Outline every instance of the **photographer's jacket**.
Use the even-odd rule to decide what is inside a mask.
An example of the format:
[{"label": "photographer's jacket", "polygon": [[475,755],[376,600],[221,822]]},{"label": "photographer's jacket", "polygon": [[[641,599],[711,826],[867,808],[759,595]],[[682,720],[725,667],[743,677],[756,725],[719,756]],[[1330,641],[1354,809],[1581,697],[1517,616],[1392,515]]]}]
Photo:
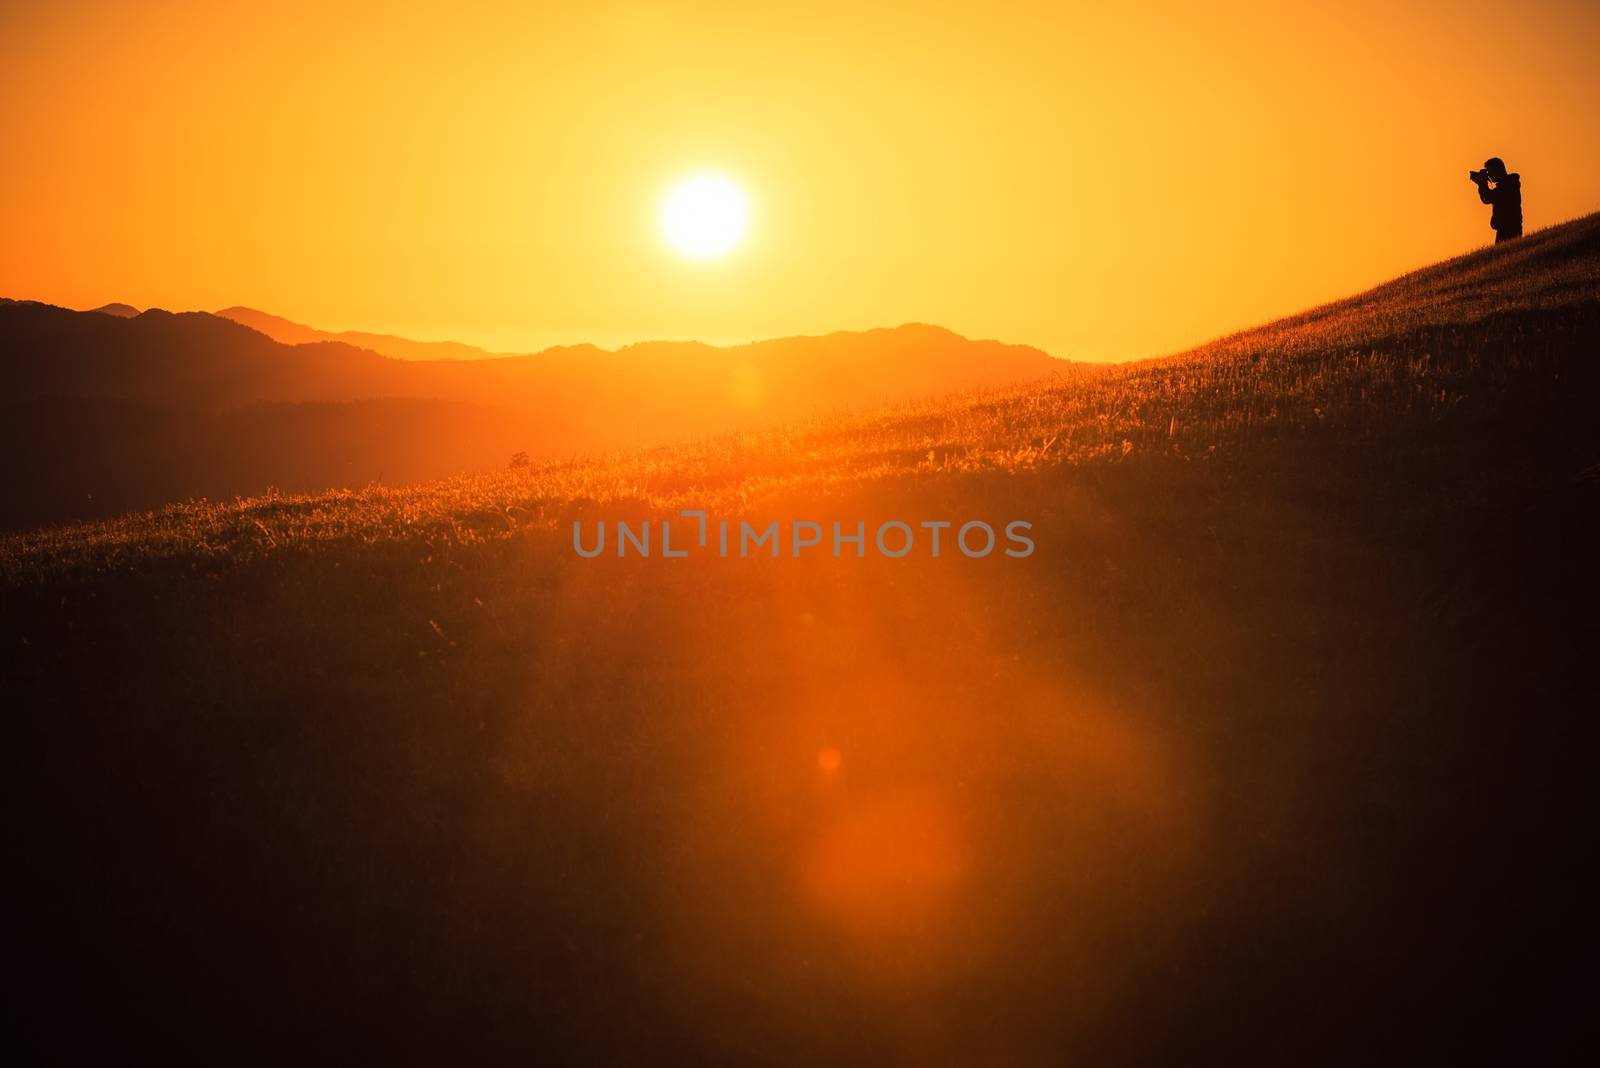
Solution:
[{"label": "photographer's jacket", "polygon": [[1490,225],[1498,233],[1508,236],[1519,236],[1522,228],[1522,213],[1520,183],[1520,174],[1511,173],[1500,179],[1491,189],[1487,183],[1479,183],[1480,200],[1484,203],[1493,205]]}]

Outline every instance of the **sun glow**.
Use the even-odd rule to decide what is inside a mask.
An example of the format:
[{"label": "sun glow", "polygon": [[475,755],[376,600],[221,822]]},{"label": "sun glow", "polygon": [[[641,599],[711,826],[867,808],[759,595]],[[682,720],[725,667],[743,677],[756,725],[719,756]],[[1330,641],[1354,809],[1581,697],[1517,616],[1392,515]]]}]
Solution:
[{"label": "sun glow", "polygon": [[663,203],[661,215],[662,231],[668,244],[685,257],[696,260],[720,259],[738,246],[748,230],[749,206],[743,191],[732,181],[719,175],[701,174],[682,179],[668,193]]}]

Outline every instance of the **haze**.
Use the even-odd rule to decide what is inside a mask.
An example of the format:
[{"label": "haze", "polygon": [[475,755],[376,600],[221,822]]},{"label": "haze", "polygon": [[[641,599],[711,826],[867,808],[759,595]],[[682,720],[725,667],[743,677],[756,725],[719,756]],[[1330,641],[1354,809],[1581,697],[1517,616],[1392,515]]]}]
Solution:
[{"label": "haze", "polygon": [[[246,12],[183,3],[6,5],[0,9],[0,105],[8,145],[0,177],[0,294],[85,308],[112,300],[184,310],[246,304],[320,327],[455,339],[506,352],[584,341],[610,346],[653,337],[731,341],[925,321],[1082,360],[1156,356],[1348,292],[1492,238],[1465,172],[1493,153],[1523,174],[1529,231],[1591,210],[1600,202],[1600,85],[1591,68],[1600,12],[1593,4],[1344,4],[1325,12],[1294,5],[814,4],[780,10],[765,5],[632,3],[518,8],[461,2],[426,13],[382,5],[285,3]],[[674,180],[704,170],[730,175],[749,195],[752,225],[745,243],[723,260],[690,264],[663,245],[656,214]]]}]

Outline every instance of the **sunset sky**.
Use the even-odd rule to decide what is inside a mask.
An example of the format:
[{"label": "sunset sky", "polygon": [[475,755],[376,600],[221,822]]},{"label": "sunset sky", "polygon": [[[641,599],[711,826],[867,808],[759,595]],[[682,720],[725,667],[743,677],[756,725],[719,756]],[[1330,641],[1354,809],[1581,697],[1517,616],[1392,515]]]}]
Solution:
[{"label": "sunset sky", "polygon": [[[447,4],[0,3],[0,101],[6,132],[0,183],[0,295],[82,307],[113,301],[183,310],[245,304],[328,329],[364,329],[524,352],[557,343],[682,338],[729,341],[924,321],[1086,360],[1156,356],[1368,285],[1493,239],[1466,172],[1496,154],[1522,175],[1529,230],[1600,209],[1600,6],[1591,2],[1254,4],[998,3],[674,3],[496,4],[460,0]],[[658,214],[675,181],[701,171],[726,176],[748,199],[748,236],[722,259],[687,259],[663,240]]]}]

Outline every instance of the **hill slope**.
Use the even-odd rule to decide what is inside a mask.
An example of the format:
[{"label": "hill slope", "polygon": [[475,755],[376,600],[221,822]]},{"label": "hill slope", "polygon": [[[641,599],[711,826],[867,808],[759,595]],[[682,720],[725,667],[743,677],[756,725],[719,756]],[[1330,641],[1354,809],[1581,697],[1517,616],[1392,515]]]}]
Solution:
[{"label": "hill slope", "polygon": [[[954,398],[411,488],[207,504],[0,540],[6,692],[16,734],[16,888],[31,919],[11,974],[29,979],[10,999],[33,1042],[62,1055],[86,1034],[137,1036],[182,1006],[173,1052],[222,1040],[261,1056],[304,1054],[306,1034],[326,1057],[637,1062],[672,1054],[699,1063],[1321,1063],[1566,1059],[1579,1047],[1586,1008],[1563,976],[1586,960],[1595,882],[1585,862],[1587,619],[1595,600],[1600,220],[1592,217],[1421,272],[1363,296],[1169,359],[1044,386]],[[685,507],[755,523],[906,521],[920,540],[905,559],[851,550],[662,559],[659,521],[675,517],[674,545],[696,545]],[[1031,522],[1032,556],[930,554],[921,522]],[[578,557],[570,524],[602,521],[656,522],[656,555]]]}]

